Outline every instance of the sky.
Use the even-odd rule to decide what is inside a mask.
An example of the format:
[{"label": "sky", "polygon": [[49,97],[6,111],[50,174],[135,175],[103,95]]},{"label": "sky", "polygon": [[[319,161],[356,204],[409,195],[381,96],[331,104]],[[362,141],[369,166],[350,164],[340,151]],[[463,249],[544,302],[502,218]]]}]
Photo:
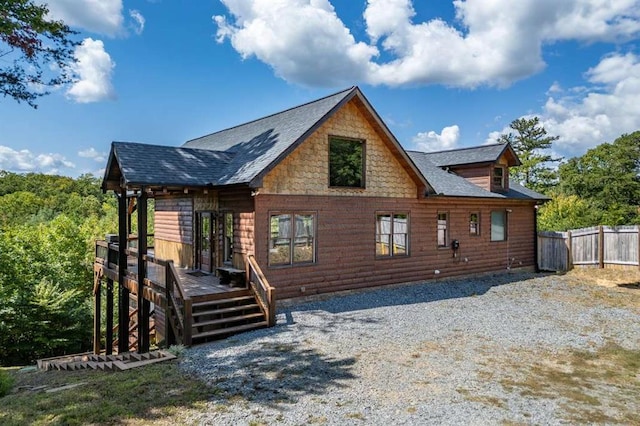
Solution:
[{"label": "sky", "polygon": [[431,151],[481,145],[495,141],[515,118],[537,116],[549,134],[560,138],[553,145],[554,154],[566,158],[582,155],[590,148],[640,129],[640,0],[413,0],[203,0],[191,1],[147,0],[48,0],[49,16],[70,25],[81,43],[75,50],[77,81],[39,99],[37,110],[7,97],[0,98],[0,169],[21,173],[38,172],[75,176],[86,173],[102,176],[112,140],[178,146],[191,139],[265,116],[357,85],[405,149]]}]

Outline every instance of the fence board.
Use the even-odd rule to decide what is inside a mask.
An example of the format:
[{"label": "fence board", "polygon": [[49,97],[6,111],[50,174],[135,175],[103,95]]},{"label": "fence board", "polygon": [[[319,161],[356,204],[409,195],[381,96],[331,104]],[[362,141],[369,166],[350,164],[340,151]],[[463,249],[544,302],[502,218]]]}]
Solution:
[{"label": "fence board", "polygon": [[[640,251],[639,226],[621,226],[613,227],[603,226],[601,235],[598,227],[593,227],[574,230],[565,233],[555,232],[539,232],[538,237],[538,262],[540,270],[567,271],[571,265],[598,265],[603,266],[609,264],[632,266],[640,266]],[[603,253],[603,263],[600,262],[599,253]]]},{"label": "fence board", "polygon": [[568,233],[552,232],[540,232],[538,240],[538,251],[539,269],[547,271],[564,271],[568,269],[568,248],[565,242]]}]

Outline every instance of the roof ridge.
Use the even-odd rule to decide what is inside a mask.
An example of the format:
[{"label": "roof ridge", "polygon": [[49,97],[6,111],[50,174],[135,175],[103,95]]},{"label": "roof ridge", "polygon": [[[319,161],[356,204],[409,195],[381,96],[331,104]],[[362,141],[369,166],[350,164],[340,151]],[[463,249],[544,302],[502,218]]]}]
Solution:
[{"label": "roof ridge", "polygon": [[188,143],[202,139],[224,132],[254,123],[263,120],[282,114],[287,113],[296,109],[308,106],[315,103],[322,101],[340,94],[350,92],[358,88],[357,86],[352,86],[350,87],[339,91],[321,98],[309,101],[305,103],[292,107],[264,116],[223,129],[198,137],[185,141],[182,146],[186,145]]},{"label": "roof ridge", "polygon": [[493,143],[491,144],[481,145],[468,147],[448,149],[449,150],[433,151],[428,152],[424,151],[412,150],[407,150],[407,152],[414,152],[424,154],[436,154],[452,152],[459,151],[477,149],[479,149],[501,145],[505,145],[507,144],[497,143]]},{"label": "roof ridge", "polygon": [[171,149],[193,150],[196,151],[204,151],[225,154],[229,155],[230,154],[236,154],[235,152],[225,151],[212,149],[208,149],[195,147],[181,145],[179,146],[159,144],[153,144],[144,142],[124,141],[112,141],[113,144],[125,144],[142,145],[146,147],[155,147]]}]

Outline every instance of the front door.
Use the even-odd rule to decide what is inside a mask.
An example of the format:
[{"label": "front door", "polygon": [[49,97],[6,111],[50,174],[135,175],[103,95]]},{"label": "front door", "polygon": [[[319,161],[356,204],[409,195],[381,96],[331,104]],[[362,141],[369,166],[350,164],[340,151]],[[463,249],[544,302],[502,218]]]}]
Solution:
[{"label": "front door", "polygon": [[214,266],[213,258],[214,260],[215,240],[215,231],[216,227],[215,220],[215,216],[210,212],[197,212],[197,227],[198,231],[197,235],[196,254],[196,262],[197,268],[204,272],[212,273]]}]

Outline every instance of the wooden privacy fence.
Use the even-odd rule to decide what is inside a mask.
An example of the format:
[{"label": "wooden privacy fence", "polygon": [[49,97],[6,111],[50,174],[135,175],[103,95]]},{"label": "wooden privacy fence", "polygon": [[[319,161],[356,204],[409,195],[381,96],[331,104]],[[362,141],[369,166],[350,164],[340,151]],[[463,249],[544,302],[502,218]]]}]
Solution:
[{"label": "wooden privacy fence", "polygon": [[561,232],[546,231],[538,233],[538,266],[540,270],[555,271],[568,271],[575,266],[584,267],[596,267],[603,268],[607,265],[620,265],[628,267],[640,267],[640,243],[640,226],[598,226]]}]

